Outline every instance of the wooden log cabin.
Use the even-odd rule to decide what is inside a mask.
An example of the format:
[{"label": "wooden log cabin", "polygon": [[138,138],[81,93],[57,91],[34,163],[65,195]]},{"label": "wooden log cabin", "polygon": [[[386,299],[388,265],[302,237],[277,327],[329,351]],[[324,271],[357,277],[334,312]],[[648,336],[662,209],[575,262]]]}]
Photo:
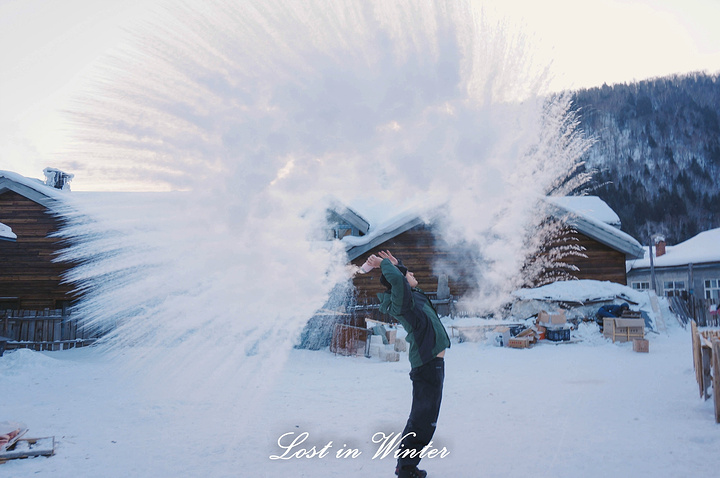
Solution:
[{"label": "wooden log cabin", "polygon": [[[626,260],[643,256],[643,248],[636,240],[619,229],[619,219],[609,206],[597,197],[548,199],[550,219],[563,221],[564,233],[552,243],[547,245],[546,250],[569,241],[582,247],[582,255],[566,257],[562,260],[578,269],[570,271],[574,278],[616,282],[627,286]],[[441,238],[435,236],[432,224],[427,224],[418,217],[409,217],[404,221],[390,220],[397,225],[378,234],[370,233],[363,238],[346,238],[348,254],[352,264],[361,266],[370,254],[376,254],[382,250],[389,250],[414,272],[421,289],[432,294],[438,290],[439,276],[447,271],[447,282],[451,296],[458,298],[468,293],[473,287],[473,279],[462,267],[474,258],[457,256]],[[383,291],[378,269],[366,274],[356,276],[354,280],[359,302],[374,300],[377,293]],[[446,265],[438,270],[438,262]]]},{"label": "wooden log cabin", "polygon": [[12,233],[4,234],[6,240],[0,240],[0,310],[19,309],[39,310],[50,309],[66,309],[74,299],[70,284],[61,283],[62,276],[69,266],[65,264],[52,261],[62,246],[51,234],[60,228],[60,219],[51,213],[54,204],[67,193],[46,184],[39,180],[30,179],[12,172],[0,171],[0,222]]},{"label": "wooden log cabin", "polygon": [[550,216],[564,224],[562,235],[546,247],[550,248],[562,244],[578,244],[582,249],[582,255],[569,258],[566,262],[578,270],[569,271],[575,278],[614,282],[628,286],[626,261],[644,257],[644,248],[637,240],[622,231],[619,217],[603,200],[593,196],[578,197],[548,198]]}]

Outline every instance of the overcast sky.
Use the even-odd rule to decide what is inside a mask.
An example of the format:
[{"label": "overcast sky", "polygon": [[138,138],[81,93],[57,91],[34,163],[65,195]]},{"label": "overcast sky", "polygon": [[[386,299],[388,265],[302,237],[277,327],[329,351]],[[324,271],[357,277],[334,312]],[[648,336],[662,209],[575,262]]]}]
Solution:
[{"label": "overcast sky", "polygon": [[[716,27],[720,14],[720,0],[506,0],[491,1],[510,16],[521,20],[538,46],[538,60],[553,63],[554,89],[572,89],[633,81],[672,74],[695,71],[720,72],[720,30]],[[121,42],[126,28],[142,17],[149,1],[130,0],[0,0],[0,169],[12,170],[31,177],[41,177],[43,167],[52,166],[52,155],[63,142],[59,112],[92,64]]]}]

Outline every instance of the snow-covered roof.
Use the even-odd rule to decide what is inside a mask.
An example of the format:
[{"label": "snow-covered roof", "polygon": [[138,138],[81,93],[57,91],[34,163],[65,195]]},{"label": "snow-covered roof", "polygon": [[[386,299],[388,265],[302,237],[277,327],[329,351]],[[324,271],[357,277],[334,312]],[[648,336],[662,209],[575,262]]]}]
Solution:
[{"label": "snow-covered roof", "polygon": [[620,227],[621,222],[619,217],[609,205],[597,196],[567,196],[563,197],[557,197],[547,198],[550,202],[576,214],[592,218],[612,226]]},{"label": "snow-covered roof", "polygon": [[[600,198],[593,197],[553,198],[545,198],[550,207],[550,214],[559,216],[570,226],[574,228],[579,232],[600,242],[618,251],[625,253],[627,259],[640,258],[644,253],[644,248],[636,239],[605,220],[611,220],[615,223],[613,216],[617,217],[615,213],[611,215],[607,213],[608,209],[612,211]],[[606,205],[601,207],[600,203]]]},{"label": "snow-covered roof", "polygon": [[328,208],[333,211],[346,221],[364,234],[368,233],[370,227],[370,223],[365,218],[349,207],[345,205],[340,201],[335,198],[330,198]]},{"label": "snow-covered roof", "polygon": [[[691,263],[696,264],[716,262],[720,262],[720,228],[716,228],[701,233],[681,243],[674,246],[666,246],[666,252],[661,257],[653,257],[654,267],[667,267],[687,265]],[[650,268],[649,248],[644,248],[644,253],[643,258],[627,262],[629,269]]]},{"label": "snow-covered roof", "polygon": [[[619,217],[602,199],[592,196],[576,197],[547,198],[551,214],[561,217],[566,223],[580,232],[614,249],[624,253],[627,258],[634,258],[641,257],[643,253],[643,247],[638,241],[615,226],[620,223]],[[382,222],[371,224],[370,231],[367,235],[360,237],[344,237],[350,261],[386,241],[391,239],[416,226],[427,222],[421,213],[427,213],[428,209],[421,205],[410,207],[401,213],[394,216],[385,218]]]},{"label": "snow-covered roof", "polygon": [[365,210],[371,212],[365,213],[365,217],[373,217],[375,221],[370,220],[370,227],[367,234],[363,236],[347,236],[342,239],[346,246],[349,259],[352,260],[383,243],[417,226],[427,222],[426,218],[431,202],[425,201],[418,204],[407,206],[402,212],[389,215],[390,209],[387,205],[378,207],[377,203],[365,206]]},{"label": "snow-covered roof", "polygon": [[41,204],[47,205],[48,199],[54,200],[63,199],[67,193],[67,190],[61,190],[48,186],[42,181],[38,179],[29,178],[13,172],[9,171],[0,170],[0,193],[10,190]]},{"label": "snow-covered roof", "polygon": [[359,237],[347,236],[342,239],[348,249],[348,255],[350,260],[354,259],[377,246],[425,222],[416,213],[404,212],[387,221],[379,227],[372,229],[370,233]]},{"label": "snow-covered roof", "polygon": [[12,229],[8,226],[2,223],[0,223],[0,240],[13,241],[15,241],[17,238],[16,234],[12,232]]}]

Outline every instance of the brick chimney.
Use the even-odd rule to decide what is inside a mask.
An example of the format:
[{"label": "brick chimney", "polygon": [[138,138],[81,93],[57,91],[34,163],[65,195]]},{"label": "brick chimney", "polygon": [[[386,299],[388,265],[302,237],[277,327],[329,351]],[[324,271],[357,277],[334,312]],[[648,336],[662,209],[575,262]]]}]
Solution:
[{"label": "brick chimney", "polygon": [[654,239],[655,245],[655,257],[659,257],[663,256],[666,252],[666,242],[664,236],[660,235],[656,235]]}]

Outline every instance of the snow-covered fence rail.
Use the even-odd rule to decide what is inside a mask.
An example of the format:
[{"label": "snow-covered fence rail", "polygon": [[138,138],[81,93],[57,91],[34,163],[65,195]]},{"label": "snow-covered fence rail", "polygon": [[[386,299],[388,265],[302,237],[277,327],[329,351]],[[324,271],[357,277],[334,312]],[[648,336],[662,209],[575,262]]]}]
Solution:
[{"label": "snow-covered fence rail", "polygon": [[81,325],[68,314],[63,314],[62,310],[52,310],[46,309],[42,311],[26,310],[14,310],[0,311],[0,336],[4,337],[6,349],[29,348],[35,350],[60,350],[93,344],[97,339],[97,335]]},{"label": "snow-covered fence rail", "polygon": [[[709,330],[699,331],[696,322],[692,320],[691,324],[693,353],[693,362],[699,387],[700,396],[706,400],[713,396],[716,423],[720,423],[720,330]],[[708,391],[712,388],[712,394]]]}]

